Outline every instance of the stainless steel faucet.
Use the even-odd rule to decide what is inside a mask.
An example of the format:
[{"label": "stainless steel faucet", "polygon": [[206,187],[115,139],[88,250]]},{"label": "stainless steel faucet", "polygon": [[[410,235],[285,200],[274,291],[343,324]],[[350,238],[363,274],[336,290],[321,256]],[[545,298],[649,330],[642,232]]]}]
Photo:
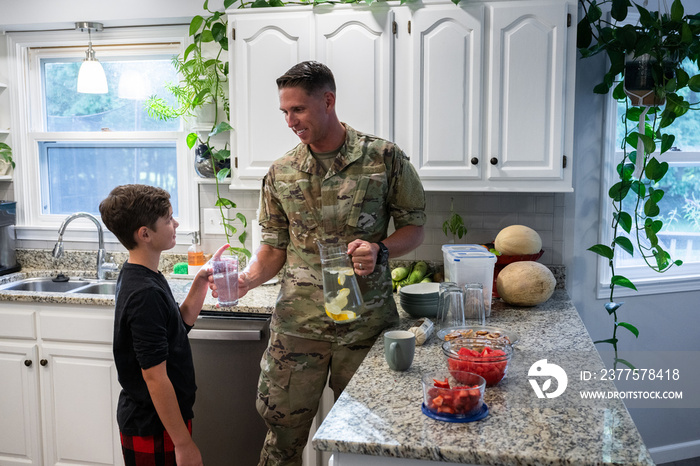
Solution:
[{"label": "stainless steel faucet", "polygon": [[96,225],[98,232],[97,270],[97,279],[104,280],[107,272],[118,271],[118,265],[111,262],[105,262],[105,257],[106,253],[104,247],[103,229],[100,222],[92,214],[83,212],[78,212],[67,217],[60,226],[58,239],[53,249],[53,257],[57,259],[61,257],[64,249],[63,240],[63,235],[69,223],[78,218],[86,218],[90,220]]}]

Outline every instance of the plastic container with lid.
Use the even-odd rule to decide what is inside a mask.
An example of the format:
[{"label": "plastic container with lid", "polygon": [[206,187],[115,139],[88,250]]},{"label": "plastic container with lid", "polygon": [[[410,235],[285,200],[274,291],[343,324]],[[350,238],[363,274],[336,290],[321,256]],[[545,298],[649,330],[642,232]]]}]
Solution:
[{"label": "plastic container with lid", "polygon": [[469,283],[480,283],[483,287],[484,304],[486,317],[490,316],[494,273],[494,266],[497,259],[495,255],[481,245],[473,244],[465,244],[459,245],[451,244],[447,244],[442,246],[444,261],[445,281],[457,283],[458,285],[463,286]]}]

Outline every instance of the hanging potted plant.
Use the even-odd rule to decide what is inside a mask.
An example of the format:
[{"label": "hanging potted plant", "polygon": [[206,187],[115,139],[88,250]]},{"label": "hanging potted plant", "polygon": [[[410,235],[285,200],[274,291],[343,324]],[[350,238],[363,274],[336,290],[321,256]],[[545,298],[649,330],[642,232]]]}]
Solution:
[{"label": "hanging potted plant", "polygon": [[15,167],[15,163],[12,157],[12,150],[10,146],[5,143],[0,143],[0,175],[8,175]]},{"label": "hanging potted plant", "polygon": [[[173,59],[173,64],[182,77],[179,83],[171,83],[165,86],[177,98],[178,106],[169,106],[163,98],[152,96],[145,103],[149,115],[155,118],[165,119],[198,117],[198,124],[207,126],[207,131],[193,131],[187,135],[186,139],[189,149],[195,148],[195,168],[200,175],[207,177],[211,176],[215,179],[217,199],[215,205],[219,209],[227,242],[232,243],[232,238],[236,235],[242,247],[229,248],[234,252],[242,254],[250,259],[251,253],[245,246],[247,235],[245,229],[239,234],[237,224],[247,227],[247,218],[241,213],[236,211],[232,217],[227,213],[238,207],[232,200],[221,195],[221,185],[231,173],[229,142],[225,142],[223,148],[217,148],[214,142],[217,135],[224,135],[232,129],[229,123],[230,115],[227,87],[229,64],[226,59],[228,50],[227,21],[225,11],[211,11],[208,7],[208,0],[204,1],[203,8],[207,14],[195,16],[190,22],[189,31],[192,42],[181,55]],[[224,9],[229,8],[235,0],[224,0]]]},{"label": "hanging potted plant", "polygon": [[[618,357],[618,328],[624,328],[638,338],[640,331],[632,324],[618,319],[618,312],[623,303],[615,301],[615,287],[620,286],[636,290],[634,282],[615,272],[615,257],[619,254],[640,254],[650,269],[663,273],[673,267],[682,265],[681,260],[673,260],[657,235],[664,226],[662,213],[664,192],[658,185],[668,172],[668,162],[659,161],[659,156],[672,148],[675,138],[668,128],[675,119],[698,107],[698,102],[690,102],[679,92],[686,88],[700,93],[700,75],[689,75],[684,66],[686,59],[697,63],[700,53],[700,14],[686,15],[681,0],[674,0],[670,12],[655,12],[635,4],[640,19],[634,24],[625,23],[632,4],[627,0],[580,0],[584,13],[577,28],[577,46],[583,58],[605,52],[609,60],[609,65],[602,82],[593,87],[594,93],[607,94],[612,88],[614,98],[625,103],[625,136],[622,159],[616,164],[616,180],[607,192],[614,211],[611,223],[613,241],[609,244],[597,244],[588,249],[607,260],[611,271],[609,302],[604,307],[613,320],[612,337],[594,342],[612,345],[615,353],[614,365],[621,363],[633,368],[631,363]],[[609,21],[602,11],[609,8],[611,17]]]}]

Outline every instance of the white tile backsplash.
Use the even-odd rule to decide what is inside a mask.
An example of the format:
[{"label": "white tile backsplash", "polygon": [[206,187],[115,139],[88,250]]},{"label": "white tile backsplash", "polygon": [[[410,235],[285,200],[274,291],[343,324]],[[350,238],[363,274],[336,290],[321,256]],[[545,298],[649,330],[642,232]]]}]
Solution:
[{"label": "white tile backsplash", "polygon": [[[541,236],[545,253],[539,262],[549,265],[561,265],[562,259],[564,216],[564,195],[551,193],[447,193],[427,192],[426,197],[427,220],[425,228],[425,241],[416,250],[400,258],[407,260],[443,260],[441,246],[450,241],[442,232],[442,225],[449,215],[451,198],[454,198],[454,208],[463,218],[468,229],[467,235],[457,242],[464,243],[482,243],[491,242],[502,228],[512,224],[523,224],[535,229]],[[258,208],[259,198],[259,190],[246,190],[242,191],[226,191],[223,195],[237,204],[237,211],[245,214],[249,222],[247,246],[250,247],[252,236],[250,224],[256,221],[255,213]],[[214,205],[216,198],[216,190],[214,185],[200,184],[200,208],[208,208]],[[224,234],[220,235],[207,235],[203,237],[203,246],[206,252],[212,251],[224,241]]]}]

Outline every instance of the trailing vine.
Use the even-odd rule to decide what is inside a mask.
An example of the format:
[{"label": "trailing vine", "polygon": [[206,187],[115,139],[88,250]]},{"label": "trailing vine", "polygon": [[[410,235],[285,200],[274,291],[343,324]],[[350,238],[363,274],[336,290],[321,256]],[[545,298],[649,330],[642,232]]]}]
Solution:
[{"label": "trailing vine", "polygon": [[[618,357],[618,328],[624,328],[638,338],[639,330],[632,324],[618,319],[618,311],[623,303],[615,301],[615,287],[619,286],[638,291],[633,282],[615,271],[615,257],[620,252],[634,256],[635,248],[651,271],[662,273],[673,267],[682,265],[682,261],[673,259],[657,236],[664,226],[662,213],[664,190],[658,186],[670,167],[668,163],[657,158],[673,147],[675,137],[668,128],[675,120],[698,106],[698,102],[690,102],[679,92],[686,87],[695,92],[700,92],[700,75],[690,76],[683,67],[685,59],[697,63],[700,52],[700,14],[686,15],[681,0],[674,0],[670,12],[650,11],[635,3],[639,18],[637,24],[625,24],[632,3],[628,0],[580,0],[584,13],[577,28],[577,46],[583,58],[605,52],[609,60],[609,67],[601,82],[593,88],[594,93],[606,94],[613,88],[613,96],[618,102],[625,101],[625,137],[622,143],[623,157],[616,166],[617,179],[607,192],[613,207],[612,229],[613,239],[610,244],[597,244],[588,249],[607,260],[611,273],[609,302],[604,307],[613,320],[613,332],[611,338],[594,342],[612,345],[615,355],[614,364],[622,363],[634,369],[630,362]],[[625,90],[626,61],[646,57],[654,84],[651,104],[636,99],[634,105]],[[610,8],[611,21],[607,19],[603,10]]]}]

